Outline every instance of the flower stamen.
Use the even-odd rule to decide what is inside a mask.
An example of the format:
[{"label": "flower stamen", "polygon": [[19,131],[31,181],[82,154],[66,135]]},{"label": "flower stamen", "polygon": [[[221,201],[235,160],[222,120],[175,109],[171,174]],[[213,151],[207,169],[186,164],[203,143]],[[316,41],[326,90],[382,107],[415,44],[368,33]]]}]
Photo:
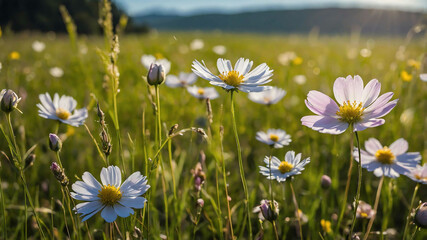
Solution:
[{"label": "flower stamen", "polygon": [[361,120],[363,113],[364,109],[362,103],[357,103],[355,100],[352,104],[348,99],[348,101],[343,103],[344,104],[339,107],[339,110],[335,113],[341,118],[338,118],[342,121],[349,123],[349,124],[357,122]]},{"label": "flower stamen", "polygon": [[103,186],[99,192],[98,197],[99,197],[102,204],[112,206],[118,202],[122,197],[122,193],[121,193],[120,189],[110,185],[105,185],[107,186]]},{"label": "flower stamen", "polygon": [[377,150],[377,152],[375,154],[376,160],[381,163],[384,164],[391,164],[394,162],[395,158],[395,156],[388,147],[384,147],[383,149]]},{"label": "flower stamen", "polygon": [[204,95],[205,92],[204,89],[200,88],[197,90],[197,93],[200,95]]},{"label": "flower stamen", "polygon": [[237,71],[233,70],[234,71],[224,72],[218,76],[222,81],[228,85],[235,87],[239,86],[243,81],[244,76],[242,75]]},{"label": "flower stamen", "polygon": [[270,134],[269,136],[270,140],[274,141],[272,142],[277,142],[279,140],[279,136],[275,134]]},{"label": "flower stamen", "polygon": [[63,120],[67,120],[70,116],[72,114],[68,111],[62,108],[58,108],[56,111],[56,116],[61,119]]},{"label": "flower stamen", "polygon": [[281,173],[284,174],[291,171],[293,169],[293,165],[285,161],[282,161],[279,166],[278,168]]}]

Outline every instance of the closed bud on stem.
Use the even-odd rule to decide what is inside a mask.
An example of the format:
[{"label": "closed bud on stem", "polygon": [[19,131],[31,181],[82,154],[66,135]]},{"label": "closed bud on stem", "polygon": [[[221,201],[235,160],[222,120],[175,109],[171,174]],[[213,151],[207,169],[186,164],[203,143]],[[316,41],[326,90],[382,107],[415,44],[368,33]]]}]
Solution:
[{"label": "closed bud on stem", "polygon": [[32,166],[33,165],[36,158],[36,155],[34,154],[30,154],[26,157],[25,161],[25,165],[24,169],[26,169]]},{"label": "closed bud on stem", "polygon": [[140,229],[139,228],[135,226],[134,228],[133,235],[134,238],[138,238],[138,239],[142,237],[142,233]]},{"label": "closed bud on stem", "polygon": [[55,162],[53,162],[50,168],[56,179],[60,182],[62,186],[67,186],[69,182],[68,178],[65,174],[64,170]]},{"label": "closed bud on stem", "polygon": [[1,109],[3,112],[8,113],[12,112],[17,106],[20,100],[21,100],[14,91],[10,90],[3,89],[0,93],[0,103]]},{"label": "closed bud on stem", "polygon": [[275,200],[274,202],[274,206],[273,203],[272,205],[270,200],[263,200],[261,203],[261,205],[259,207],[263,216],[265,220],[271,221],[275,221],[277,219],[279,211],[279,206],[277,202]]},{"label": "closed bud on stem", "polygon": [[324,189],[328,189],[330,186],[332,182],[331,183],[331,178],[329,176],[325,175],[324,174],[321,178],[321,187]]},{"label": "closed bud on stem", "polygon": [[198,198],[200,199],[197,199],[197,205],[201,208],[203,208],[204,204],[204,200],[202,198]]},{"label": "closed bud on stem", "polygon": [[103,128],[100,135],[102,143],[102,150],[106,156],[109,156],[111,154],[112,148],[111,140],[107,132]]},{"label": "closed bud on stem", "polygon": [[164,82],[166,76],[163,65],[154,63],[152,63],[149,70],[147,77],[147,82],[151,85],[158,85]]},{"label": "closed bud on stem", "polygon": [[171,135],[178,129],[179,125],[178,124],[174,124],[169,131],[168,135],[170,136]]},{"label": "closed bud on stem", "polygon": [[52,151],[57,152],[61,150],[62,148],[62,142],[60,138],[55,134],[50,133],[49,136],[49,146]]},{"label": "closed bud on stem", "polygon": [[104,126],[105,124],[105,115],[103,111],[102,111],[100,107],[99,102],[97,104],[97,114],[99,118],[101,126]]},{"label": "closed bud on stem", "polygon": [[427,227],[427,202],[423,202],[425,203],[421,203],[416,210],[414,218],[414,221],[417,226],[426,229]]}]

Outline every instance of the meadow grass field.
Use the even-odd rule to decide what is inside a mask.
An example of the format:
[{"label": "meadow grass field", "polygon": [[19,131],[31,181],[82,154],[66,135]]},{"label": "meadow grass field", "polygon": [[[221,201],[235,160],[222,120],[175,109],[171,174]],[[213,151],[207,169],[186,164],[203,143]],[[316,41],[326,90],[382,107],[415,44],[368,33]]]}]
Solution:
[{"label": "meadow grass field", "polygon": [[[408,37],[368,37],[355,34],[341,36],[240,34],[216,32],[154,32],[147,35],[119,35],[120,52],[115,64],[119,73],[117,85],[113,86],[113,78],[100,55],[111,50],[110,41],[100,36],[79,36],[71,42],[67,35],[28,33],[15,34],[4,32],[0,40],[0,89],[12,89],[21,99],[17,108],[23,112],[13,111],[10,115],[17,148],[22,154],[32,147],[36,157],[32,165],[21,171],[14,166],[11,150],[5,136],[11,136],[6,113],[0,113],[0,123],[5,133],[0,137],[1,163],[0,239],[48,238],[95,239],[121,238],[174,239],[230,239],[232,235],[239,239],[255,238],[274,239],[273,225],[267,220],[261,222],[253,211],[262,199],[270,199],[269,180],[259,173],[259,166],[265,166],[263,157],[272,155],[283,161],[286,152],[292,150],[311,160],[302,172],[283,182],[272,181],[272,191],[281,211],[275,221],[279,239],[298,239],[300,221],[304,239],[348,239],[353,217],[352,204],[356,194],[358,162],[354,161],[348,196],[341,224],[337,226],[344,195],[351,155],[351,142],[356,146],[354,135],[350,129],[338,135],[320,133],[302,125],[301,117],[312,114],[304,103],[309,90],[317,90],[333,97],[332,85],[338,77],[358,75],[367,83],[375,77],[381,84],[381,93],[394,92],[393,99],[399,99],[395,108],[384,117],[386,124],[358,132],[362,150],[367,139],[375,137],[386,147],[401,137],[408,141],[409,151],[422,153],[421,165],[426,156],[426,137],[427,83],[419,79],[425,65],[426,42],[425,31]],[[264,62],[274,71],[270,85],[285,89],[288,94],[277,103],[268,106],[250,101],[245,92],[234,92],[237,130],[241,145],[243,165],[248,189],[252,235],[249,234],[245,203],[245,194],[241,179],[230,105],[230,93],[215,86],[221,97],[211,100],[212,113],[207,114],[206,102],[190,95],[185,88],[170,88],[164,84],[158,85],[160,106],[156,102],[154,87],[146,83],[147,70],[140,62],[144,53],[171,61],[171,74],[190,73],[193,60],[203,60],[214,74],[219,74],[215,65],[218,58],[230,59],[233,65],[240,57],[251,59],[255,67]],[[88,171],[98,180],[102,168],[110,165],[119,166],[123,180],[138,170],[143,176],[151,175],[150,188],[143,196],[148,200],[142,209],[135,209],[135,214],[108,224],[98,212],[84,223],[70,208],[83,201],[71,201],[67,196],[72,184],[81,179],[84,172]],[[384,178],[376,216],[369,239],[402,239],[416,183],[402,174],[399,178]],[[78,103],[76,108],[88,108],[86,126],[74,127],[38,116],[39,94],[47,93],[72,96]],[[256,140],[256,133],[270,128],[284,129],[291,137],[291,143],[278,150]],[[67,187],[62,187],[50,170],[52,162],[59,159],[49,147],[49,133],[56,133],[62,139],[62,148],[59,153],[64,171],[69,180]],[[373,207],[380,178],[363,169],[360,199]],[[101,127],[96,102],[104,112],[112,148],[107,164],[100,137]],[[362,239],[369,220],[358,217],[353,230]],[[161,106],[161,133],[165,146],[159,153],[156,111]],[[427,233],[410,223],[407,236],[425,240]],[[414,208],[427,198],[426,186],[421,183],[414,201]],[[204,174],[200,192],[195,186],[198,171],[192,171],[200,161]],[[204,129],[204,133],[196,129],[168,138],[169,129],[178,123],[175,132],[192,127]],[[33,41],[45,42],[45,49],[40,52],[32,50]],[[290,187],[292,182],[301,215],[297,215]],[[230,214],[227,209],[223,165],[228,187]],[[226,46],[226,52],[220,55],[211,50],[216,45]],[[195,38],[204,42],[200,49],[194,50],[190,47]],[[331,177],[331,184],[322,188],[321,179],[324,174]],[[212,86],[207,81],[199,77],[195,85],[202,87]],[[27,196],[31,196],[39,221],[35,217]],[[61,68],[64,75],[51,73],[53,67]],[[25,195],[22,174],[30,191]],[[112,92],[117,87],[116,106]],[[231,218],[233,235],[230,227],[229,214]]]}]

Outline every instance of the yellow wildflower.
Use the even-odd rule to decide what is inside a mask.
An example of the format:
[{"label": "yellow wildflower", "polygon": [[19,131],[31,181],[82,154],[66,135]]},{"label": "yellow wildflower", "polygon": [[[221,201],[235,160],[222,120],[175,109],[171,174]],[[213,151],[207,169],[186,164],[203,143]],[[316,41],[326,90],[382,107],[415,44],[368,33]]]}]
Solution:
[{"label": "yellow wildflower", "polygon": [[413,77],[412,76],[412,75],[405,70],[402,70],[400,74],[400,76],[402,80],[407,82],[411,81]]}]

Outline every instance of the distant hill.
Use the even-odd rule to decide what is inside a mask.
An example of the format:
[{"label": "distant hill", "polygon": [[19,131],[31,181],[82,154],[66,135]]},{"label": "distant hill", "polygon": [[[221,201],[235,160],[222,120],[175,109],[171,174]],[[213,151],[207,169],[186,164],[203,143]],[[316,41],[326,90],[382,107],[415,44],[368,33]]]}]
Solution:
[{"label": "distant hill", "polygon": [[421,23],[427,24],[427,14],[422,13],[391,10],[365,9],[351,9],[329,8],[326,9],[284,10],[270,11],[250,12],[235,14],[205,14],[201,15],[185,16],[154,14],[144,16],[140,15],[133,18],[136,24],[146,24],[153,28],[161,30],[219,30],[231,32],[289,33],[306,33],[315,28],[319,30],[321,34],[333,34],[348,33],[357,28],[361,29],[362,34],[391,35],[403,35],[407,33],[412,26]]}]

